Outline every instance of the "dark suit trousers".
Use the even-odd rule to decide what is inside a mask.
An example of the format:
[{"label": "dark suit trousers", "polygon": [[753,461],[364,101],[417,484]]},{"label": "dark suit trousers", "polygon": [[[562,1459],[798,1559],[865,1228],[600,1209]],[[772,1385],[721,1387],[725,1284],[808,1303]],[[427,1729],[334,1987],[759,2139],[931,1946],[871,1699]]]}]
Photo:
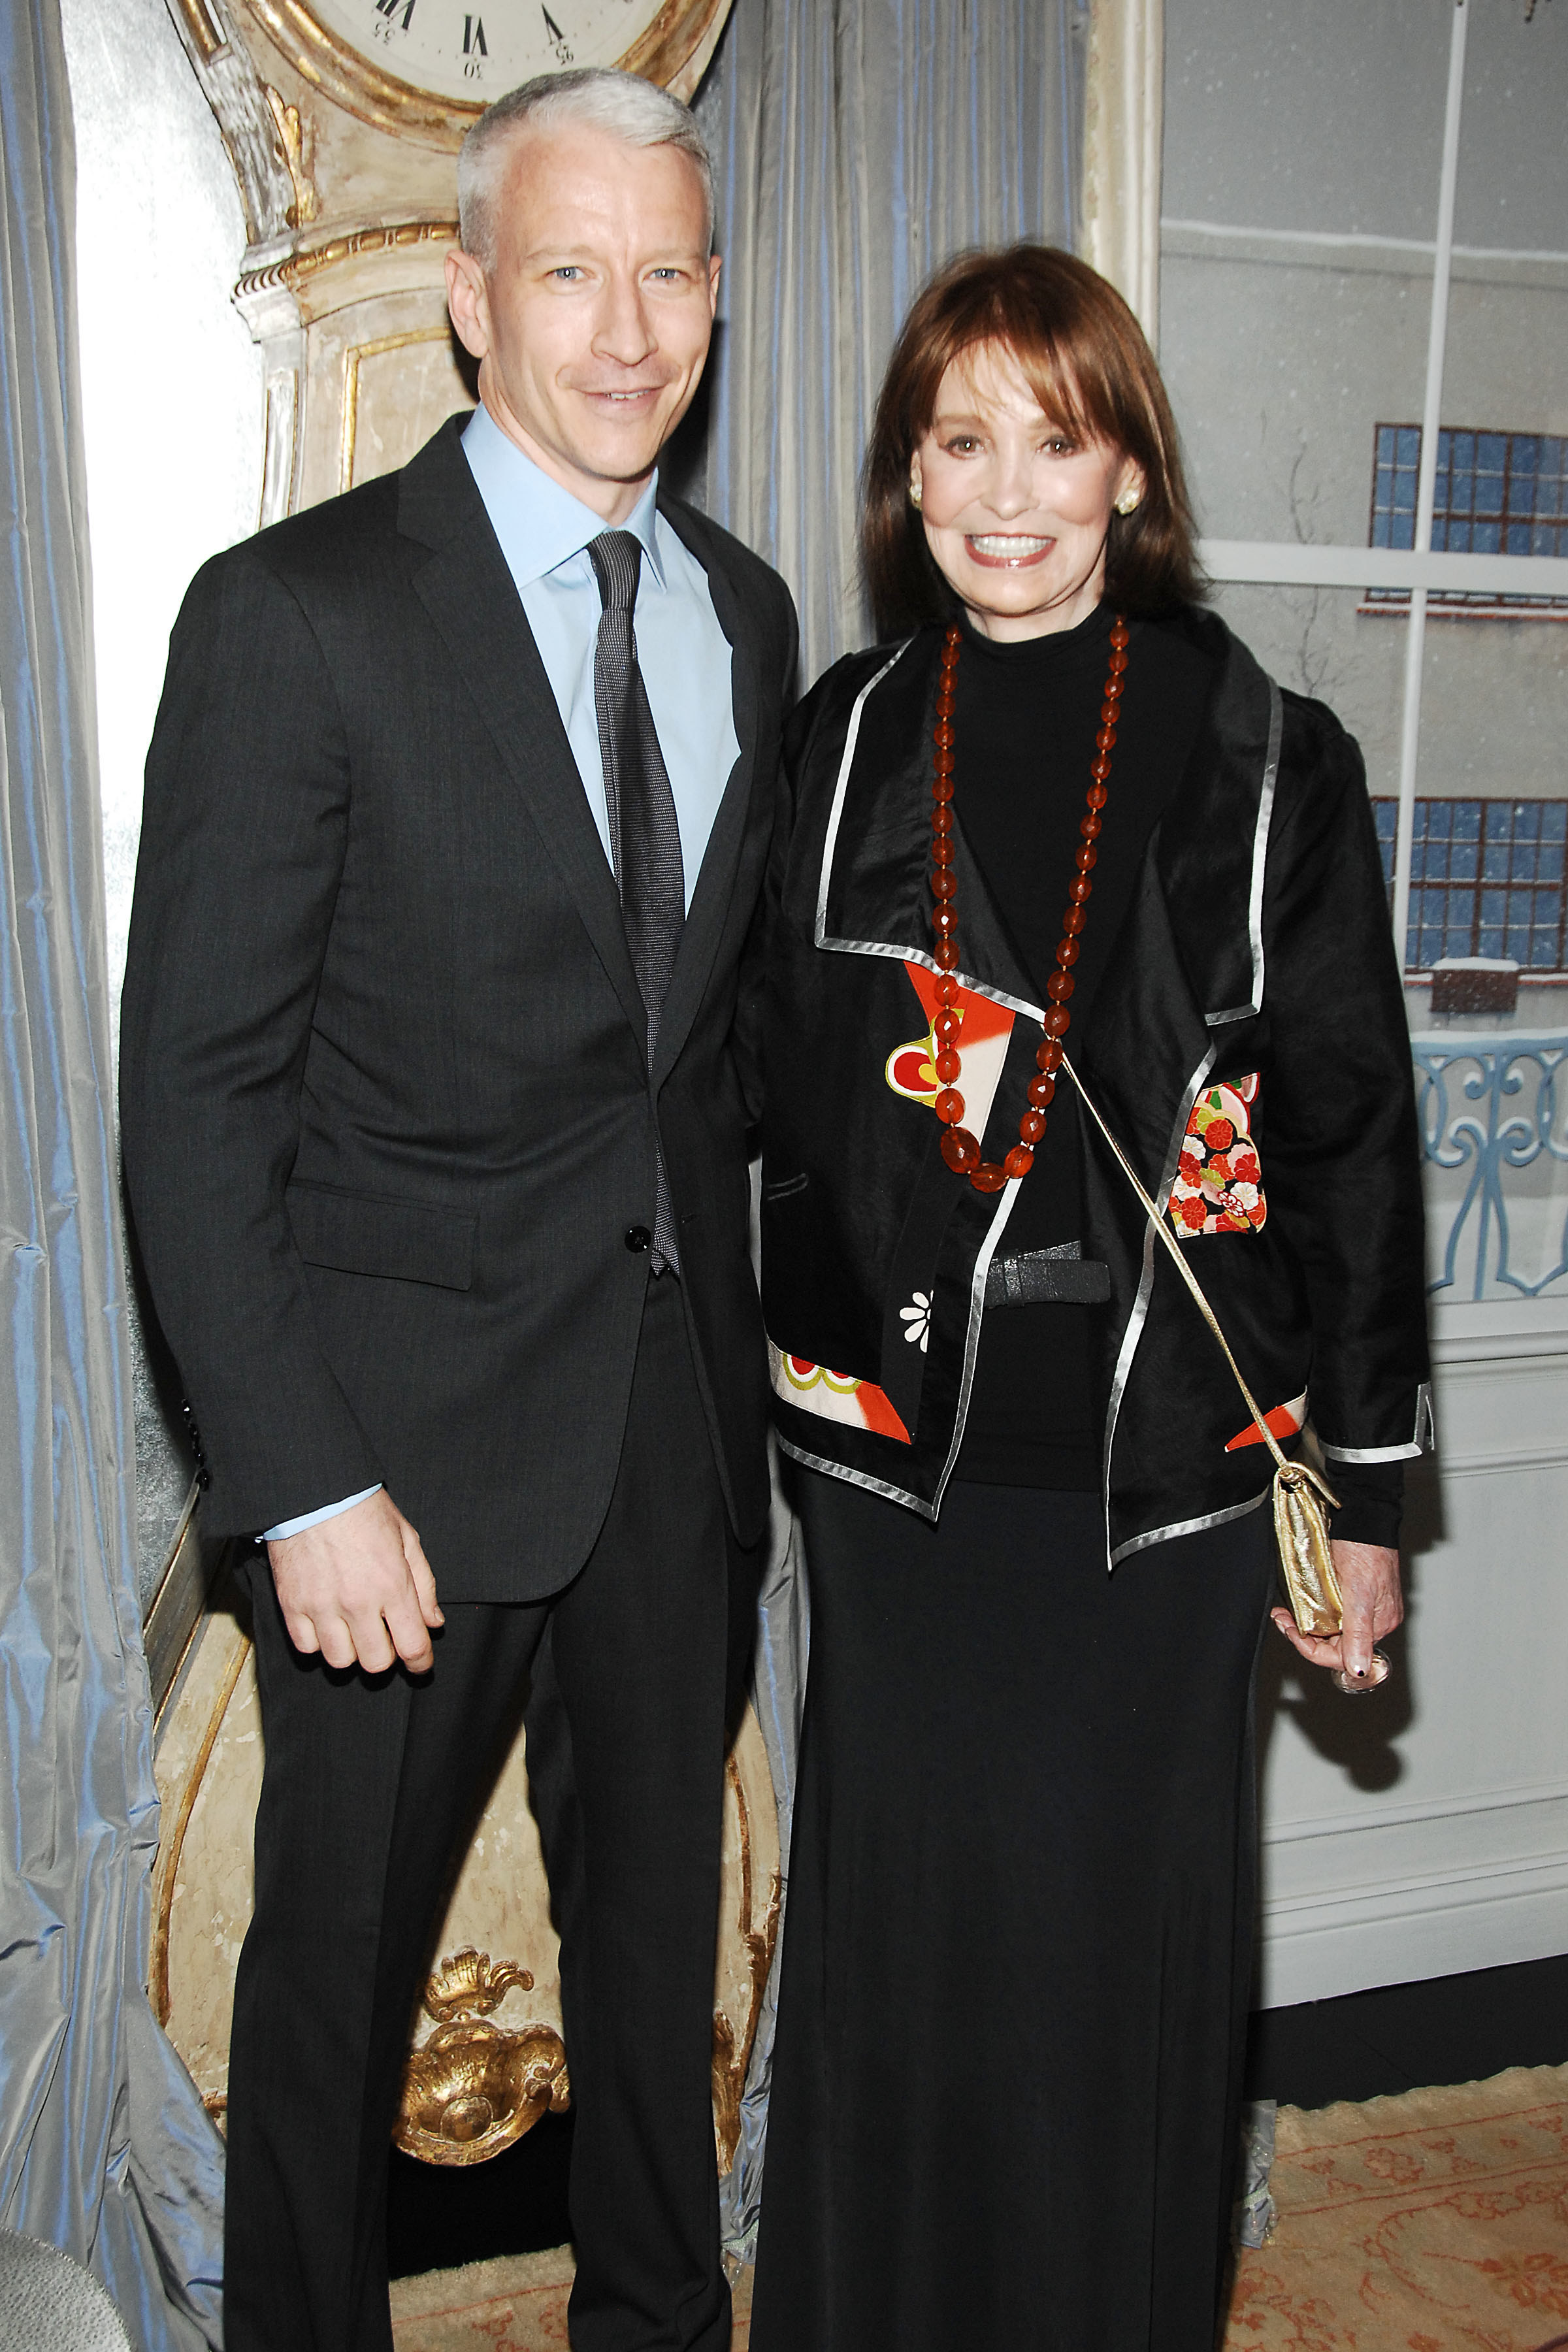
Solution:
[{"label": "dark suit trousers", "polygon": [[575,2121],[570,2200],[578,2259],[570,2340],[584,2352],[728,2352],[730,2299],[718,2259],[716,2170],[710,2087],[723,1753],[749,1652],[758,1562],[730,1536],[694,1378],[679,1289],[671,1276],[650,1282],[620,1464],[609,1509],[588,1561],[563,1591],[539,1604],[453,1606],[428,1675],[338,1674],[289,1643],[262,1554],[251,1577],[267,1759],[256,1830],[256,1914],[239,1962],[231,2053],[225,2320],[228,2352],[390,2352],[384,2221],[387,2152],[410,2021],[450,1873],[523,1707],[532,1782],[562,1940],[563,1999]]}]

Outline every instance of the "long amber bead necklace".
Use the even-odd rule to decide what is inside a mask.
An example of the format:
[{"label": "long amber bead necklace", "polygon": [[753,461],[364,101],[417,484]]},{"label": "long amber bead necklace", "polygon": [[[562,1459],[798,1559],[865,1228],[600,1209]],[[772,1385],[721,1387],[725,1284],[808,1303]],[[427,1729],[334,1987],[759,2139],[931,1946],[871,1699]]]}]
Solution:
[{"label": "long amber bead necklace", "polygon": [[955,683],[963,632],[953,625],[944,635],[935,711],[931,878],[938,1006],[932,1026],[939,1091],[933,1108],[946,1129],[939,1147],[949,1168],[986,1194],[1028,1174],[1046,1127],[1071,1017],[1067,1007],[1075,987],[1071,968],[1079,957],[1107,793],[1130,635],[1124,615],[1118,614],[1114,622],[1086,814],[1079,821],[1080,842],[1053,973],[1047,984],[1043,1041],[1037,1050],[1037,1074],[1027,1087],[1029,1108],[1019,1120],[1019,1140],[1000,1162],[985,1161],[976,1138],[962,1125],[965,1105],[956,1085],[961,1076],[959,986],[952,975],[960,964],[952,846]]}]

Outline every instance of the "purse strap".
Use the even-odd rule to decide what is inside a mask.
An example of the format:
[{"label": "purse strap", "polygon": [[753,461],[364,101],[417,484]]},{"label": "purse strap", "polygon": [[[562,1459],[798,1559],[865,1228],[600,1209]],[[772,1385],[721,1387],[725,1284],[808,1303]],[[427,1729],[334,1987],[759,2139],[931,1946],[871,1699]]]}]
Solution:
[{"label": "purse strap", "polygon": [[1165,1245],[1204,1318],[1224,1353],[1252,1418],[1279,1472],[1293,1468],[1267,1423],[1182,1247],[1142,1184],[1131,1161],[1089,1094],[1078,1071],[1064,1053],[1062,1063],[1082,1100],[1142,1203],[1153,1228]]}]

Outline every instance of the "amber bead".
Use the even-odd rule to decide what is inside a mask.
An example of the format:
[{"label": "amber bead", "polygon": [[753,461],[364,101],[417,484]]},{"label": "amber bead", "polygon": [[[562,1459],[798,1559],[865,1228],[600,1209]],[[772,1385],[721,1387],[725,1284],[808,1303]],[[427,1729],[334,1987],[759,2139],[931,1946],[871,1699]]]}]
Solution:
[{"label": "amber bead", "polygon": [[953,815],[950,802],[943,801],[933,806],[931,822],[933,834],[945,835],[952,831],[953,824]]},{"label": "amber bead", "polygon": [[1008,1152],[1004,1164],[1004,1172],[1008,1179],[1021,1180],[1028,1174],[1033,1166],[1034,1152],[1025,1145],[1020,1144]]},{"label": "amber bead", "polygon": [[983,1161],[970,1171],[970,1181],[976,1190],[985,1193],[996,1192],[1003,1189],[1007,1180],[1006,1167],[999,1163]]},{"label": "amber bead", "polygon": [[956,910],[950,905],[943,904],[933,908],[931,917],[933,931],[937,939],[955,938],[957,927]]},{"label": "amber bead", "polygon": [[1091,895],[1093,885],[1081,872],[1069,887],[1068,898],[1081,911],[1083,903]]},{"label": "amber bead", "polygon": [[939,1045],[952,1043],[959,1036],[962,1025],[960,1016],[950,1005],[939,1005],[932,1023],[932,1034]]},{"label": "amber bead", "polygon": [[1124,679],[1119,675],[1113,675],[1107,679],[1104,690],[1105,698],[1114,705],[1115,699],[1124,692]]},{"label": "amber bead", "polygon": [[1044,1016],[1042,1026],[1049,1037],[1059,1038],[1064,1035],[1070,1025],[1070,1015],[1060,1004],[1055,1004]]},{"label": "amber bead", "polygon": [[1117,738],[1117,731],[1113,723],[1103,723],[1096,735],[1096,747],[1101,752],[1108,752],[1114,749]]},{"label": "amber bead", "polygon": [[940,868],[949,866],[953,863],[954,852],[951,838],[944,835],[938,835],[933,840],[931,849],[933,864]]},{"label": "amber bead", "polygon": [[1058,964],[1066,970],[1078,961],[1080,950],[1077,940],[1070,937],[1064,937],[1058,943],[1055,952],[1055,959]]},{"label": "amber bead", "polygon": [[936,993],[939,1005],[944,1008],[951,1008],[955,1004],[959,992],[957,984],[951,978],[942,977],[936,982]]},{"label": "amber bead", "polygon": [[934,740],[938,750],[950,750],[955,742],[955,732],[950,721],[943,720],[939,722],[934,730]]},{"label": "amber bead", "polygon": [[1074,937],[1085,928],[1086,917],[1080,905],[1070,904],[1062,917],[1063,930],[1070,937]]},{"label": "amber bead", "polygon": [[1100,727],[1114,731],[1119,717],[1119,707],[1115,700],[1107,700],[1102,703],[1100,714]]},{"label": "amber bead", "polygon": [[1090,843],[1096,839],[1101,828],[1102,821],[1096,814],[1089,813],[1080,819],[1079,829],[1085,841]]},{"label": "amber bead", "polygon": [[960,1075],[961,1066],[960,1055],[949,1045],[940,1049],[936,1055],[934,1066],[937,1076],[944,1087],[951,1087]]},{"label": "amber bead", "polygon": [[[1075,860],[1081,873],[1087,873],[1097,861],[1097,853],[1092,845],[1092,838],[1086,838],[1075,854]],[[1080,831],[1083,824],[1094,824],[1098,832],[1098,820],[1087,819],[1081,821]]]},{"label": "amber bead", "polygon": [[[933,797],[940,800],[952,799],[952,778],[955,763],[954,755],[951,751],[939,751],[933,752]],[[944,782],[947,788],[942,790]]]},{"label": "amber bead", "polygon": [[1103,782],[1111,772],[1111,761],[1106,754],[1100,752],[1091,763],[1090,772],[1097,782]]},{"label": "amber bead", "polygon": [[978,1165],[980,1159],[979,1147],[973,1136],[961,1128],[951,1128],[941,1139],[941,1150],[945,1162],[953,1172],[963,1175]]},{"label": "amber bead", "polygon": [[1060,971],[1053,974],[1047,983],[1047,995],[1055,1003],[1061,1004],[1073,993],[1076,983],[1070,973]]},{"label": "amber bead", "polygon": [[956,894],[956,877],[948,867],[933,866],[930,878],[932,894],[941,900],[952,899]]},{"label": "amber bead", "polygon": [[1112,677],[1120,676],[1125,670],[1127,664],[1127,655],[1125,646],[1113,647],[1110,660],[1109,668]]},{"label": "amber bead", "polygon": [[936,1116],[945,1125],[956,1125],[963,1119],[965,1106],[963,1096],[950,1087],[945,1087],[937,1095],[933,1106]]},{"label": "amber bead", "polygon": [[1051,1075],[1059,1068],[1063,1055],[1063,1047],[1054,1039],[1047,1037],[1037,1050],[1037,1066],[1041,1072]]},{"label": "amber bead", "polygon": [[960,950],[956,938],[944,938],[937,940],[933,949],[933,959],[939,969],[945,972],[956,969],[960,960]]},{"label": "amber bead", "polygon": [[[1037,1108],[1024,1114],[1019,1122],[1019,1133],[1022,1140],[1032,1147],[1039,1140],[1046,1131],[1047,1120],[1044,1112]],[[1032,1085],[1044,1083],[1037,1079]]]},{"label": "amber bead", "polygon": [[1089,789],[1086,798],[1089,807],[1096,811],[1103,808],[1106,803],[1108,796],[1103,782],[1098,782]]},{"label": "amber bead", "polygon": [[1054,1099],[1056,1082],[1054,1077],[1041,1073],[1029,1081],[1027,1089],[1028,1100],[1042,1113]]},{"label": "amber bead", "polygon": [[955,707],[955,698],[950,694],[939,696],[935,707],[936,717],[942,720],[947,720],[952,718]]}]

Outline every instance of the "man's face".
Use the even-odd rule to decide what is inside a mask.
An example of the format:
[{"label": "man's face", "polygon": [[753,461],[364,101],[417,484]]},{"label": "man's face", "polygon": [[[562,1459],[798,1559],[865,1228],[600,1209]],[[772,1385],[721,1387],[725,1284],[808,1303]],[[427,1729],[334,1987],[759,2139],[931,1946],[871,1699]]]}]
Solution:
[{"label": "man's face", "polygon": [[665,443],[693,398],[709,350],[721,263],[707,254],[703,187],[694,161],[675,146],[636,147],[595,127],[570,124],[520,133],[508,154],[495,205],[495,268],[487,273],[473,256],[456,251],[447,257],[449,307],[459,338],[479,361],[480,395],[498,425],[552,477],[611,523],[630,514]]}]

